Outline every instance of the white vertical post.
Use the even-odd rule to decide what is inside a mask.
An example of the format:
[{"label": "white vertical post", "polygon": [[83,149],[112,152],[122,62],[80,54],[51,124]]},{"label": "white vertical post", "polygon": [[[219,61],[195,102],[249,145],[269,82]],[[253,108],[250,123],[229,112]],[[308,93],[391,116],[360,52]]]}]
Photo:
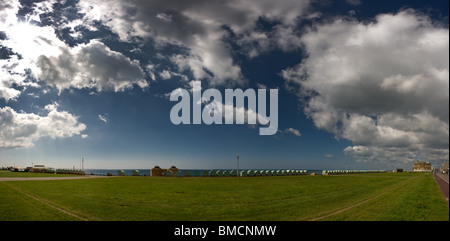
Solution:
[{"label": "white vertical post", "polygon": [[240,176],[239,173],[239,155],[237,152],[237,176],[239,177]]}]

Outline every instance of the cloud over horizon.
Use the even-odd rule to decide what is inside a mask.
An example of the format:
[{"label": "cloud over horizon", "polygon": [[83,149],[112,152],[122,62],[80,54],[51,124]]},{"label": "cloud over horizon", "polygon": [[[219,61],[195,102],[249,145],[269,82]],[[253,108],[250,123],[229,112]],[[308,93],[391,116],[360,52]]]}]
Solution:
[{"label": "cloud over horizon", "polygon": [[355,145],[345,148],[344,152],[360,161],[391,162],[411,162],[419,155],[429,160],[448,160],[449,112],[449,28],[435,24],[425,15],[409,9],[393,14],[379,14],[374,21],[365,24],[356,20],[338,18],[331,22],[317,26],[302,37],[308,56],[297,66],[283,71],[283,76],[289,83],[300,86],[298,94],[304,101],[304,110],[317,127],[332,133],[338,138],[348,139]]},{"label": "cloud over horizon", "polygon": [[86,125],[78,122],[77,117],[65,111],[61,111],[57,110],[58,104],[52,104],[44,107],[44,111],[48,112],[46,116],[42,116],[35,114],[17,112],[8,106],[0,109],[0,149],[17,148],[30,147],[34,146],[34,142],[40,138],[44,137],[57,138],[64,138],[71,137],[75,135],[82,135],[82,139],[87,136],[80,133],[86,129]]}]

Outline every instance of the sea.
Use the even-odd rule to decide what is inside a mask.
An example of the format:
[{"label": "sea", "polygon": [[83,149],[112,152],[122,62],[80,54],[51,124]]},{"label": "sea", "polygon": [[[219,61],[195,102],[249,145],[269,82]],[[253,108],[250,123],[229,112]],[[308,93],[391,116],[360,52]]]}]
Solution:
[{"label": "sea", "polygon": [[[87,175],[95,175],[106,176],[109,174],[108,173],[113,176],[118,176],[120,171],[124,172],[125,176],[132,176],[134,171],[138,171],[140,177],[141,176],[150,176],[150,169],[86,169],[84,170]],[[180,169],[183,177],[186,171],[190,172],[191,176],[201,176],[202,171],[206,171],[208,172],[212,170],[219,171],[217,170],[226,171],[226,170],[230,171],[234,169]],[[294,169],[297,170],[306,170],[308,175],[309,174],[315,173],[316,175],[320,175],[322,174],[322,170],[309,169]],[[245,170],[288,170],[286,169],[240,169],[240,171]]]}]

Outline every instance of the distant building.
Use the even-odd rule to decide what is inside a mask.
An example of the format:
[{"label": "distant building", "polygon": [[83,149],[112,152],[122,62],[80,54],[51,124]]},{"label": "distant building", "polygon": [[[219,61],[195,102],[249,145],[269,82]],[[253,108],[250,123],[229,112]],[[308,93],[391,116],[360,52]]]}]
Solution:
[{"label": "distant building", "polygon": [[45,167],[45,165],[35,165],[29,169],[30,172],[37,173],[53,173],[55,172],[54,168],[50,167]]},{"label": "distant building", "polygon": [[168,169],[171,171],[172,171],[173,175],[174,177],[175,175],[179,170],[176,166],[172,166]]},{"label": "distant building", "polygon": [[163,174],[168,170],[166,169],[162,169],[158,166],[156,166],[150,170],[150,175],[153,176],[163,176]]},{"label": "distant building", "polygon": [[10,170],[14,172],[24,172],[27,170],[25,168],[19,167],[15,166],[17,167],[11,167]]},{"label": "distant building", "polygon": [[441,167],[441,170],[446,171],[448,174],[449,168],[449,162],[445,162]]},{"label": "distant building", "polygon": [[432,167],[430,162],[419,161],[415,161],[413,165],[413,171],[416,172],[432,172]]},{"label": "distant building", "polygon": [[153,176],[175,176],[179,169],[175,167],[177,166],[171,166],[171,168],[167,169],[163,169],[158,166],[156,166],[150,170],[150,175]]}]

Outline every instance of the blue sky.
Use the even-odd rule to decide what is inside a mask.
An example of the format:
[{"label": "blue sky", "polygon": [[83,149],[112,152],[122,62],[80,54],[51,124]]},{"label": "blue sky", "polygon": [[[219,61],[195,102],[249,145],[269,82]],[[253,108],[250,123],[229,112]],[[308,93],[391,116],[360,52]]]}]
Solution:
[{"label": "blue sky", "polygon": [[[98,1],[94,0],[64,1],[26,1],[8,0],[0,4],[0,166],[42,164],[58,168],[79,168],[81,157],[85,159],[85,168],[151,168],[155,165],[185,168],[235,168],[236,152],[240,157],[240,168],[365,169],[411,169],[415,159],[431,161],[436,167],[449,159],[449,74],[448,1],[370,1],[360,0],[332,1],[312,0],[256,1],[252,0],[140,1]],[[177,88],[190,89],[193,81],[201,81],[202,89],[215,88],[223,93],[225,89],[278,89],[278,133],[267,136],[259,135],[259,127],[252,125],[173,125],[170,119],[170,110],[176,103],[169,100],[170,93]]]}]

